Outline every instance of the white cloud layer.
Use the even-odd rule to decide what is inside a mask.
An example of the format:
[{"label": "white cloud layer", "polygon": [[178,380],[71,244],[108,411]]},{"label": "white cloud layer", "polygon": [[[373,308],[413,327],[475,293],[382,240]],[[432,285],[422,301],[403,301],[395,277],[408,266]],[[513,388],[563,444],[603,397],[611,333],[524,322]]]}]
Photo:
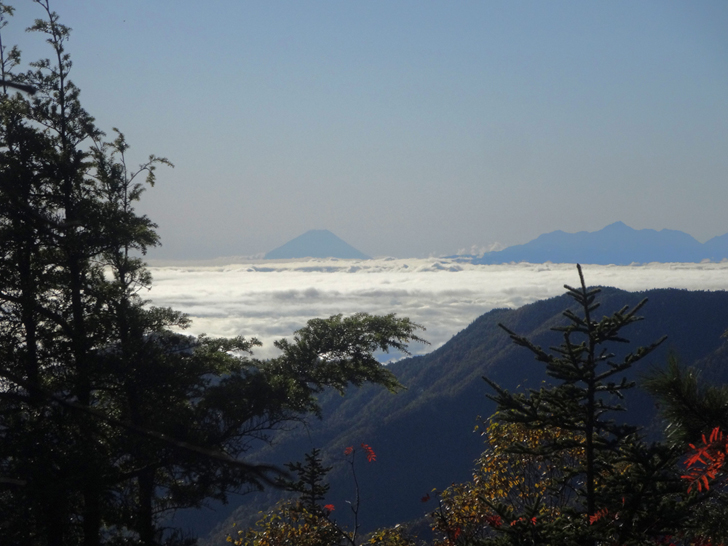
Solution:
[{"label": "white cloud layer", "polygon": [[[382,259],[362,261],[309,259],[296,261],[272,261],[254,260],[226,265],[173,265],[150,267],[154,280],[153,289],[146,295],[153,305],[173,308],[189,314],[193,321],[189,334],[256,337],[264,343],[255,353],[259,358],[276,355],[273,341],[290,335],[312,318],[360,312],[406,316],[427,329],[423,336],[431,342],[431,347],[416,344],[411,347],[413,354],[422,354],[440,346],[482,314],[494,308],[515,308],[534,301],[563,294],[563,284],[577,285],[579,281],[575,266],[567,264],[471,265],[443,259]],[[654,264],[627,266],[587,265],[583,267],[588,285],[612,286],[631,291],[673,287],[694,290],[728,290],[728,262],[696,264]]]}]

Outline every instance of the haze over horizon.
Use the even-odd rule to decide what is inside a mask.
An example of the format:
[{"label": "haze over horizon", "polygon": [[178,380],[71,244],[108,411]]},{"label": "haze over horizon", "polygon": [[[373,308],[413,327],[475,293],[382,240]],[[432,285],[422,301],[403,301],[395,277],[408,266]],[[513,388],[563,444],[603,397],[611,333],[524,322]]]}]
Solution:
[{"label": "haze over horizon", "polygon": [[[363,3],[214,1],[210,3],[76,0],[50,3],[73,32],[67,49],[74,61],[71,78],[81,89],[81,101],[107,133],[117,126],[130,142],[129,164],[141,163],[151,153],[169,158],[177,168],[158,170],[158,183],[143,196],[139,209],[157,223],[163,246],[148,253],[150,259],[193,259],[262,254],[311,229],[327,229],[367,255],[400,257],[456,254],[458,250],[522,244],[550,231],[595,231],[619,220],[634,228],[682,230],[702,242],[727,232],[728,164],[728,3],[721,0],[584,3],[569,2],[373,1]],[[19,44],[25,64],[51,54],[41,41],[23,31],[41,13],[31,2],[14,2],[17,12],[3,32],[3,44]]]},{"label": "haze over horizon", "polygon": [[[711,238],[705,246],[690,235],[678,230],[645,228],[637,231],[620,220],[593,232],[583,231],[569,233],[559,230],[543,234],[524,245],[513,245],[509,247],[498,243],[485,247],[462,248],[448,255],[431,255],[427,258],[452,258],[456,256],[475,260],[474,263],[577,263],[625,265],[630,263],[645,264],[652,262],[670,263],[712,261],[728,261],[726,242],[715,243],[728,237],[728,233]],[[261,260],[290,260],[324,258],[351,260],[371,259],[328,230],[310,230],[268,252],[254,255],[232,255],[203,259],[147,259],[147,263],[153,266],[178,265],[226,265]],[[515,251],[499,261],[501,250]],[[374,256],[379,259],[395,259],[391,256]],[[410,255],[396,258],[421,258]],[[562,259],[565,250],[570,259]],[[663,233],[667,236],[655,239]],[[497,261],[482,261],[494,258]],[[610,248],[603,248],[607,242]],[[709,250],[700,250],[711,246]]]}]

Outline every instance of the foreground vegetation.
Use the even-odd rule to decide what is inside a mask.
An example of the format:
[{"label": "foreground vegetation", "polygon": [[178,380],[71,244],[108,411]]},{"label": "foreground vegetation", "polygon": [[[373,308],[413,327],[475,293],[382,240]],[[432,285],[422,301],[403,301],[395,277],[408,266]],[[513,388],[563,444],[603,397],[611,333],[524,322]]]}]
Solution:
[{"label": "foreground vegetation", "polygon": [[[167,159],[152,156],[135,170],[127,165],[128,145],[120,132],[109,142],[81,105],[79,89],[70,80],[71,61],[66,49],[69,33],[45,0],[38,0],[40,19],[28,30],[41,34],[50,47],[51,58],[31,63],[29,71],[20,71],[20,51],[0,45],[3,90],[0,96],[0,420],[0,544],[98,545],[103,544],[189,544],[194,540],[162,524],[166,515],[177,509],[198,507],[213,498],[224,502],[229,494],[274,485],[285,472],[272,465],[246,461],[246,452],[282,426],[320,412],[316,394],[327,388],[344,392],[349,385],[376,384],[395,391],[400,387],[395,377],[374,358],[374,351],[405,350],[420,328],[405,318],[365,315],[312,320],[291,339],[278,341],[281,356],[264,362],[251,357],[257,339],[219,339],[181,335],[189,320],[174,310],[146,306],[139,295],[152,281],[139,256],[159,242],[152,221],[133,210],[146,185],[153,185],[156,167],[172,165]],[[13,8],[0,3],[1,26],[8,24]]]},{"label": "foreground vegetation", "polygon": [[[728,417],[728,388],[700,387],[693,371],[683,370],[673,358],[665,372],[653,373],[645,385],[662,402],[668,422],[668,442],[645,443],[638,428],[615,421],[614,416],[623,410],[623,391],[635,387],[622,374],[653,351],[665,338],[615,359],[609,345],[627,342],[621,330],[640,319],[636,314],[646,301],[631,309],[626,308],[595,321],[599,289],[588,289],[579,266],[580,287],[567,289],[582,313],[564,312],[568,324],[556,329],[563,334],[563,344],[548,352],[503,326],[514,342],[532,352],[555,383],[526,393],[510,393],[486,378],[499,410],[485,422],[486,449],[478,461],[471,480],[425,496],[423,502],[435,501],[439,506],[429,514],[434,546],[474,545],[601,544],[617,545],[636,544],[724,544],[728,536],[724,515],[728,500],[723,483],[728,445],[723,435]],[[265,515],[254,527],[228,537],[237,546],[359,544],[358,489],[351,507],[353,522],[351,528],[338,524],[333,505],[326,504],[324,478],[328,470],[314,452],[307,456],[307,466],[295,466],[303,479],[292,490],[301,493],[299,501],[287,501]],[[402,525],[373,532],[364,542],[394,546],[423,544]],[[688,441],[698,436],[703,444],[695,446]]]}]

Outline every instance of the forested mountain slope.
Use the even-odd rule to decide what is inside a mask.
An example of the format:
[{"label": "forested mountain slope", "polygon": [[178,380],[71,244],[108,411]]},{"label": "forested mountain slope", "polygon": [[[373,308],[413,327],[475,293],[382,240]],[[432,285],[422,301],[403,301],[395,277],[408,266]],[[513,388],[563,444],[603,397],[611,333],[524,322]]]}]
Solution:
[{"label": "forested mountain slope", "polygon": [[[342,462],[345,447],[367,442],[377,452],[377,462],[369,464],[361,461],[357,467],[362,496],[360,519],[363,531],[416,518],[435,507],[420,501],[427,492],[469,478],[474,460],[482,450],[482,439],[473,431],[478,415],[488,417],[495,407],[486,397],[489,391],[481,376],[485,375],[509,389],[538,387],[545,378],[542,365],[533,360],[531,353],[512,344],[498,322],[544,347],[560,344],[560,335],[549,329],[566,323],[562,313],[572,302],[565,295],[515,309],[498,309],[486,313],[442,347],[425,356],[405,359],[390,366],[407,389],[395,395],[373,387],[350,391],[345,398],[333,393],[324,394],[324,418],[294,432],[282,433],[274,446],[262,449],[257,456],[262,460],[278,463],[301,459],[313,447],[320,447],[334,469],[329,475],[332,487],[326,500],[337,507],[335,514],[341,523],[348,523],[350,515],[345,501],[353,498],[351,478]],[[633,307],[646,296],[649,301],[639,314],[646,319],[624,329],[631,343],[612,347],[618,356],[668,335],[668,340],[631,373],[636,377],[653,366],[664,366],[669,351],[675,351],[684,363],[704,367],[706,377],[721,382],[728,380],[728,355],[721,334],[728,329],[728,293],[666,289],[635,293],[605,287],[598,298],[602,305],[596,315],[608,315],[626,305]],[[212,545],[225,538],[235,520],[239,524],[255,520],[259,510],[266,509],[275,495],[268,493],[241,496],[239,506],[217,507],[215,512],[201,512],[188,521],[203,518],[197,530],[203,535],[215,519],[218,523]],[[627,420],[654,427],[655,404],[646,394],[635,388],[627,400]]]}]

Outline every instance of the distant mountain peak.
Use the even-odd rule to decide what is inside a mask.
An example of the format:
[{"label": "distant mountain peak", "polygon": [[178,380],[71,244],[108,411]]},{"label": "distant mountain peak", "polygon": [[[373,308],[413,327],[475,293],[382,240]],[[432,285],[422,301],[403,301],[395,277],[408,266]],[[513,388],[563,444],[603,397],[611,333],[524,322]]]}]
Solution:
[{"label": "distant mountain peak", "polygon": [[609,230],[620,230],[635,231],[635,229],[625,224],[625,223],[621,221],[617,221],[613,223],[606,226],[602,231]]},{"label": "distant mountain peak", "polygon": [[338,237],[328,230],[323,229],[310,230],[279,247],[267,253],[263,258],[268,259],[322,258],[357,259],[370,259],[370,257],[364,254]]},{"label": "distant mountain peak", "polygon": [[525,244],[512,246],[497,252],[490,252],[472,262],[479,264],[492,264],[516,262],[542,263],[547,262],[561,263],[608,264],[626,265],[631,263],[668,262],[699,262],[706,259],[717,261],[728,258],[728,236],[713,239],[706,244],[702,244],[686,233],[677,230],[665,229],[635,229],[618,220],[598,231],[590,232],[567,233],[560,230],[544,234]]}]

